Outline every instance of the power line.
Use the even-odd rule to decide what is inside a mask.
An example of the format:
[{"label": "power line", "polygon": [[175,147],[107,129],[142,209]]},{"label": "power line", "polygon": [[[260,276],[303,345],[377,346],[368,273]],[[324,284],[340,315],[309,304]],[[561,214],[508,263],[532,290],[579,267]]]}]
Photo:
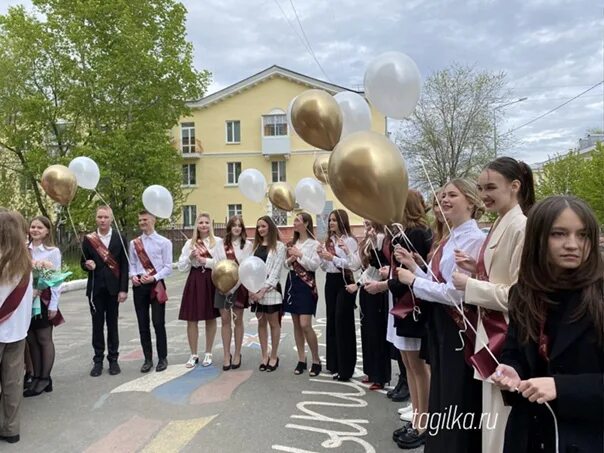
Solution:
[{"label": "power line", "polygon": [[295,33],[302,43],[306,51],[312,56],[311,50],[308,47],[306,43],[300,33],[296,28],[292,22],[291,22],[278,0],[274,0],[290,27]]},{"label": "power line", "polygon": [[291,6],[294,12],[297,21],[301,31],[304,37],[310,51],[311,55],[325,77],[329,81],[331,80],[327,74],[319,61],[316,56],[305,32],[293,2],[293,0],[289,0]]},{"label": "power line", "polygon": [[524,127],[529,125],[550,114],[561,108],[569,103],[601,85],[604,84],[604,80],[603,80],[577,95],[543,114],[519,126],[508,131],[505,135],[510,134]]}]

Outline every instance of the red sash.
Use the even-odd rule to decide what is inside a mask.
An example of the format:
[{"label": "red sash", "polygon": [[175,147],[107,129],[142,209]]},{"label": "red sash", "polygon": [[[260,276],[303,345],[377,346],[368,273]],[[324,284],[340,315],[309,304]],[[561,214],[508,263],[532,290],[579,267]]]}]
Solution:
[{"label": "red sash", "polygon": [[[504,316],[502,312],[479,307],[481,320],[487,336],[488,349],[498,358],[502,351],[508,327]],[[479,373],[483,379],[489,378],[495,371],[497,367],[497,363],[485,347],[484,347],[470,357],[470,361],[474,367]],[[492,233],[489,233],[480,250],[479,257],[477,263],[477,279],[483,281],[488,281],[488,274],[484,260],[484,254]]]},{"label": "red sash", "polygon": [[[46,305],[47,309],[49,306],[52,294],[50,288],[47,288],[40,293],[40,300]],[[65,321],[59,309],[57,307],[57,312],[54,318],[48,320],[52,325],[56,327],[64,323]]]},{"label": "red sash", "polygon": [[[351,284],[354,283],[354,277],[352,271],[349,269],[342,269],[338,267],[334,265],[337,269],[343,273],[345,280],[347,284]],[[327,242],[326,246],[326,250],[333,255],[336,256],[335,244],[333,238],[330,238]]]},{"label": "red sash", "polygon": [[7,297],[4,302],[0,308],[0,324],[9,319],[14,312],[19,306],[30,284],[30,275],[24,275],[18,284],[11,292]]},{"label": "red sash", "polygon": [[208,258],[212,258],[212,256],[202,240],[198,239],[196,245],[195,243],[195,248],[198,252],[201,257]]},{"label": "red sash", "polygon": [[[415,306],[413,297],[412,297],[411,290],[406,292],[403,296],[394,299],[393,308],[389,311],[392,315],[403,320],[408,315],[414,311]],[[395,259],[393,253],[391,241],[392,238],[388,235],[384,239],[382,246],[382,251],[390,266],[389,278],[397,278],[396,269],[398,264]]]},{"label": "red sash", "polygon": [[545,333],[545,323],[546,319],[544,318],[543,322],[540,325],[539,343],[538,348],[538,352],[539,354],[545,362],[549,362],[549,337]]},{"label": "red sash", "polygon": [[232,244],[228,245],[227,247],[226,243],[224,246],[226,258],[232,261],[235,261],[238,265],[240,264],[237,259],[234,248]]},{"label": "red sash", "polygon": [[[464,343],[464,354],[466,362],[471,366],[473,365],[470,359],[474,352],[476,339],[476,335],[473,330],[465,327],[464,318],[460,313],[458,309],[453,307],[447,306],[446,311],[455,323],[458,328],[463,332],[465,338]],[[440,270],[440,261],[442,258],[444,248],[449,238],[444,239],[434,253],[431,262],[431,269],[433,274],[436,278],[437,282],[443,283],[447,283]],[[471,323],[475,329],[477,325],[477,312],[475,307],[462,304],[463,312],[467,321]]]},{"label": "red sash", "polygon": [[86,235],[86,238],[100,257],[107,266],[111,270],[115,277],[119,279],[120,275],[120,271],[118,263],[108,249],[104,244],[96,232]]},{"label": "red sash", "polygon": [[[140,237],[133,240],[133,244],[137,255],[143,267],[147,273],[147,275],[154,276],[157,272],[152,263],[144,248],[144,246]],[[163,304],[168,300],[168,297],[163,279],[158,281],[156,281],[151,292],[151,299],[156,299],[158,303]]]},{"label": "red sash", "polygon": [[[311,288],[312,296],[316,304],[318,300],[318,293],[316,283],[315,273],[307,270],[295,259],[291,265],[294,271],[299,278],[307,285]],[[294,245],[291,241],[286,245],[289,247],[293,247]]]}]

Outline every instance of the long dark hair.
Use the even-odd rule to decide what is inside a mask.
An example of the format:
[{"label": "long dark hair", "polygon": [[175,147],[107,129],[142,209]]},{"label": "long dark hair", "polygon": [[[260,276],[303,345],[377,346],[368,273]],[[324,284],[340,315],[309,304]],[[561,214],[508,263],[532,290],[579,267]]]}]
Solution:
[{"label": "long dark hair", "polygon": [[491,170],[501,174],[509,183],[517,179],[520,183],[520,191],[517,196],[518,202],[524,214],[526,215],[535,202],[535,194],[533,173],[530,167],[525,163],[512,158],[503,156],[491,161],[485,168],[485,170]]},{"label": "long dark hair", "polygon": [[338,227],[341,234],[346,234],[352,237],[352,234],[349,221],[349,217],[347,211],[340,209],[336,209],[331,212],[328,217],[328,232],[327,237],[325,243],[326,247],[329,243],[331,238],[331,233],[329,230],[329,220],[333,214],[336,219]]},{"label": "long dark hair", "polygon": [[[280,237],[279,231],[274,221],[271,217],[267,216],[261,216],[256,222],[263,221],[268,224],[267,245],[268,250],[275,250]],[[259,234],[257,225],[256,227],[253,248],[255,251],[261,244],[262,246],[263,238]]]},{"label": "long dark hair", "polygon": [[[314,227],[312,217],[311,215],[305,212],[301,212],[296,215],[301,217],[304,224],[306,224],[306,231],[310,238],[314,238]],[[292,240],[292,244],[296,244],[300,237],[299,232],[295,231],[294,232]]]},{"label": "long dark hair", "polygon": [[225,246],[230,247],[232,246],[233,235],[232,234],[232,229],[236,222],[238,221],[241,227],[242,231],[240,236],[241,240],[240,243],[240,247],[243,251],[247,237],[246,230],[243,219],[241,215],[233,215],[228,221],[226,227],[226,232],[224,240]]},{"label": "long dark hair", "polygon": [[[48,231],[48,235],[44,238],[42,242],[45,247],[50,248],[55,247],[53,236],[53,232],[51,220],[44,216],[40,215],[31,219],[29,226],[35,221],[40,221]],[[28,234],[30,243],[33,240],[29,236],[29,231]]]},{"label": "long dark hair", "polygon": [[[597,220],[587,204],[578,198],[570,196],[553,196],[545,199],[535,205],[528,214],[524,244],[519,271],[518,283],[510,293],[509,300],[510,317],[518,324],[520,339],[525,343],[531,340],[538,343],[541,325],[545,322],[547,310],[554,303],[548,299],[547,294],[556,291],[574,289],[581,290],[581,300],[572,316],[574,321],[588,314],[593,321],[597,332],[599,344],[604,346],[604,263],[598,248],[599,229]],[[583,263],[576,269],[560,272],[548,261],[548,243],[553,223],[566,208],[571,209],[584,223],[586,234],[586,247],[590,249]]]},{"label": "long dark hair", "polygon": [[408,194],[404,212],[404,228],[429,228],[429,223],[426,214],[427,210],[424,199],[420,192],[416,190],[412,189],[408,190]]},{"label": "long dark hair", "polygon": [[[377,251],[373,252],[374,248],[372,245],[371,247],[367,245],[370,240],[367,229],[365,236],[361,241],[359,245],[358,251],[362,266],[365,268],[369,265],[370,259],[372,252],[377,254]],[[385,229],[384,225],[377,223],[373,221],[369,221],[371,226],[377,234],[385,234]]]}]

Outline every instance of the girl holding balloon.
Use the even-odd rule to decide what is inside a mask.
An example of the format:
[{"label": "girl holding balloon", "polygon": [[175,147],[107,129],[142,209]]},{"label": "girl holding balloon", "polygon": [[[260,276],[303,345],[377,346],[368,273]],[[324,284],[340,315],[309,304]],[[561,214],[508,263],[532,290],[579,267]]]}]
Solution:
[{"label": "girl holding balloon", "polygon": [[347,382],[353,375],[356,362],[356,339],[354,314],[355,304],[355,294],[348,293],[345,288],[347,284],[353,284],[355,280],[352,271],[355,267],[353,257],[358,248],[356,239],[352,235],[348,215],[345,210],[340,209],[332,211],[329,215],[328,220],[329,235],[324,245],[319,246],[318,251],[321,258],[321,267],[326,273],[325,295],[327,324],[326,328],[327,344],[327,369],[334,375],[334,379]]},{"label": "girl holding balloon", "polygon": [[[266,273],[264,285],[259,291],[250,294],[249,298],[252,303],[252,311],[256,313],[258,321],[258,335],[261,347],[262,358],[258,370],[271,372],[277,370],[279,363],[278,350],[281,333],[280,319],[283,300],[280,279],[286,256],[286,247],[279,239],[279,231],[273,220],[268,216],[262,216],[257,222],[253,247],[253,255],[266,263]],[[270,358],[268,352],[268,328],[269,324],[271,333],[271,347]]]}]

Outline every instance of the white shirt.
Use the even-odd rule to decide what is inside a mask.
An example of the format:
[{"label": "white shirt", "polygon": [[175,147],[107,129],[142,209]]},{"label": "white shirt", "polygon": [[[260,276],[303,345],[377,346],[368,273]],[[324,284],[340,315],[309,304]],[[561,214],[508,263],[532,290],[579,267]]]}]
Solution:
[{"label": "white shirt", "polygon": [[[253,243],[247,239],[242,250],[241,245],[241,238],[237,238],[232,242],[232,246],[237,260],[240,265],[246,257],[250,257],[253,253]],[[224,253],[226,259],[226,250]]]},{"label": "white shirt", "polygon": [[[0,324],[0,343],[11,343],[23,340],[26,336],[31,322],[33,294],[33,288],[30,283],[27,288],[23,298],[19,306],[12,314],[9,318]],[[20,277],[18,280],[7,284],[0,284],[0,306],[2,306],[7,298],[20,281]],[[31,281],[33,282],[33,278],[30,274]]]},{"label": "white shirt", "polygon": [[[357,250],[357,252],[352,255],[352,266],[356,269],[362,269],[362,265],[361,254],[367,253],[371,255],[373,254],[372,249],[377,253],[382,250],[383,242],[386,236],[382,233],[377,233],[375,242],[366,242],[366,250]],[[366,269],[364,269],[358,280],[362,284],[374,281],[381,281],[382,279],[379,274],[379,268],[376,268],[369,264]],[[387,265],[389,263],[380,263],[383,265]]]},{"label": "white shirt", "polygon": [[[452,276],[457,267],[455,263],[454,250],[457,249],[463,250],[477,260],[483,242],[486,236],[479,228],[475,220],[471,219],[459,226],[452,229],[452,235],[444,246],[442,257],[439,264],[439,268],[443,278],[448,283],[440,283],[432,280],[431,274],[426,273],[417,267],[415,273],[417,277],[413,284],[413,292],[420,299],[452,306],[455,304],[459,305],[463,300],[464,292],[456,290],[452,282]],[[430,268],[432,263],[428,263]]]},{"label": "white shirt", "polygon": [[[223,241],[220,237],[216,237],[214,246],[211,248],[209,238],[203,239],[203,243],[210,253],[213,258],[207,258],[204,267],[206,268],[213,269],[216,264],[226,258]],[[189,271],[193,267],[201,267],[202,265],[196,258],[192,258],[191,255],[194,249],[192,246],[192,239],[188,239],[185,243],[181,251],[181,254],[178,261],[178,267],[179,271],[184,272]]]},{"label": "white shirt", "polygon": [[341,269],[348,269],[355,270],[353,256],[358,249],[358,245],[354,237],[349,236],[343,237],[345,243],[349,250],[350,254],[349,256],[337,243],[339,239],[333,236],[329,239],[334,243],[335,249],[335,255],[332,261],[321,259],[321,268],[329,273],[341,273]]},{"label": "white shirt", "polygon": [[[164,279],[170,275],[172,271],[172,242],[154,231],[150,235],[142,234],[141,237],[144,248],[148,256],[156,271],[155,279],[158,281]],[[133,241],[130,241],[129,248],[130,263],[129,272],[130,277],[147,274],[136,253],[134,246]]]},{"label": "white shirt", "polygon": [[[61,264],[62,260],[60,250],[55,247],[50,247],[48,248],[42,244],[36,247],[29,243],[29,248],[31,252],[32,259],[36,261],[48,261],[52,263],[52,269],[60,271],[61,269]],[[51,292],[51,299],[48,308],[50,310],[56,311],[58,307],[58,303],[62,285],[50,288]]]},{"label": "white shirt", "polygon": [[[297,262],[308,271],[315,272],[319,267],[321,263],[321,259],[318,254],[317,249],[320,244],[316,239],[308,238],[301,242],[299,239],[293,247],[302,252],[302,256],[296,259]],[[286,268],[291,269],[291,265],[287,264],[287,258],[284,264]]]},{"label": "white shirt", "polygon": [[109,248],[109,246],[112,234],[112,228],[110,228],[108,233],[106,235],[102,235],[98,229],[97,228],[97,232],[96,232],[99,237],[101,241],[105,246],[107,248]]}]

